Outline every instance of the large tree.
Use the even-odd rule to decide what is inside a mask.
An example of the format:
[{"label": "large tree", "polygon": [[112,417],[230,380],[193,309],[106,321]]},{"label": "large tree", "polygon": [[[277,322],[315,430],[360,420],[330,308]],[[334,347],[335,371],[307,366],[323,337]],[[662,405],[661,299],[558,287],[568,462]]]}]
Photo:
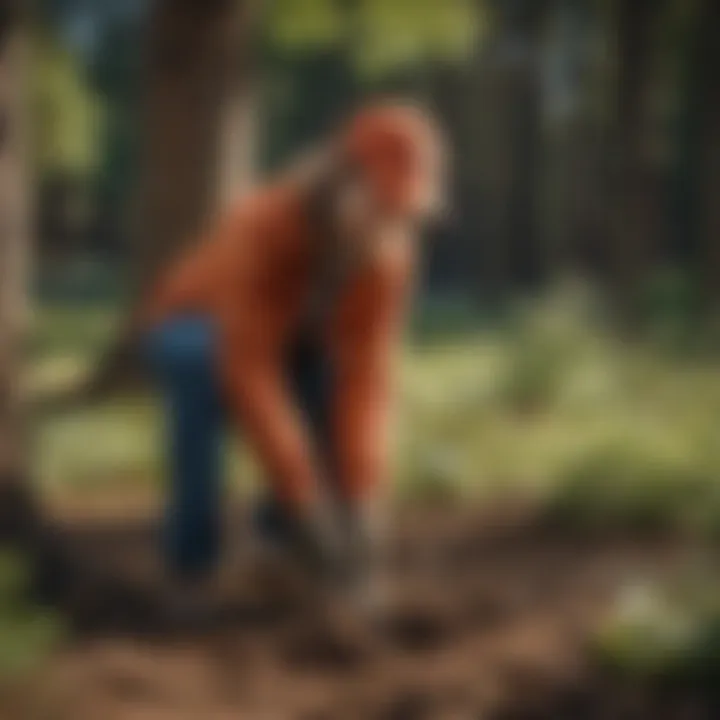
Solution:
[{"label": "large tree", "polygon": [[[140,116],[139,175],[136,193],[130,208],[131,269],[134,303],[144,293],[160,271],[190,242],[197,240],[213,212],[249,184],[253,166],[252,139],[254,99],[251,42],[262,0],[153,0],[146,31]],[[66,408],[114,391],[136,376],[134,328],[131,321],[101,358],[95,373],[83,388],[50,400],[51,407]]]},{"label": "large tree", "polygon": [[[342,47],[358,74],[370,80],[429,56],[452,57],[467,47],[475,33],[471,0],[449,0],[440,4],[432,0],[362,0],[352,4],[331,0],[279,0],[268,5],[271,11],[265,14],[262,0],[156,0],[151,6],[146,46],[144,99],[141,120],[140,169],[135,216],[133,264],[136,291],[142,292],[173,255],[197,237],[212,211],[248,185],[253,165],[253,118],[256,51],[260,26],[267,31],[261,40],[289,52],[331,51]],[[106,394],[130,368],[132,328],[107,352],[89,386],[72,396],[71,403]]]},{"label": "large tree", "polygon": [[141,122],[141,162],[134,231],[136,280],[142,287],[182,245],[195,238],[211,213],[232,194],[240,190],[248,183],[252,166],[250,134],[252,106],[249,30],[260,0],[155,0],[151,11],[147,36],[144,95]]}]

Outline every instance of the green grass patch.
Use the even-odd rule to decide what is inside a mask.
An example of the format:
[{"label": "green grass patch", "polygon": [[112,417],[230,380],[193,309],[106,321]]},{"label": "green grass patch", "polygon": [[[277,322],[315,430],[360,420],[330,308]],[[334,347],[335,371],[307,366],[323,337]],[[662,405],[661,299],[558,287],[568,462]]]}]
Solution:
[{"label": "green grass patch", "polygon": [[[452,306],[435,306],[428,317],[417,319],[416,328],[430,328],[428,340],[408,344],[403,361],[395,484],[400,494],[434,499],[460,497],[486,498],[496,494],[521,494],[538,503],[556,521],[571,526],[693,527],[715,537],[720,529],[720,429],[720,367],[710,359],[665,353],[652,343],[621,343],[608,329],[594,299],[582,289],[565,287],[517,310],[502,326],[480,328],[464,306],[454,324]],[[40,481],[61,492],[64,487],[99,487],[129,480],[155,483],[162,477],[163,451],[162,415],[152,397],[143,400],[118,402],[72,414],[39,419],[35,457]],[[112,331],[113,309],[86,310],[76,306],[44,308],[39,315],[32,374],[38,384],[61,384],[87,367]],[[232,454],[232,474],[256,478],[258,473],[247,453]]]}]

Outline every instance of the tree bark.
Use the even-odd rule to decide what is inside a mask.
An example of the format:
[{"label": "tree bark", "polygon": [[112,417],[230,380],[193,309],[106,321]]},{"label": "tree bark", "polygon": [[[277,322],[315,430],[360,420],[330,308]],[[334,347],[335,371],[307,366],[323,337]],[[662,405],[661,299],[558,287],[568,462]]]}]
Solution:
[{"label": "tree bark", "polygon": [[701,264],[706,298],[711,309],[716,312],[720,309],[720,118],[720,88],[716,74],[720,59],[720,6],[714,0],[704,0],[701,11],[698,38],[697,67],[700,98],[698,102],[699,108],[698,148],[701,153],[698,185],[700,205],[698,228],[700,232],[700,238],[698,258]]},{"label": "tree bark", "polygon": [[0,139],[0,542],[24,542],[34,530],[37,518],[28,479],[25,405],[21,388],[21,367],[28,306],[27,298],[30,233],[30,200],[25,147],[27,132],[23,76],[26,50],[19,15],[20,3],[4,3],[0,28],[0,123],[2,127]]},{"label": "tree bark", "polygon": [[649,105],[649,89],[654,63],[654,32],[662,4],[656,0],[617,0],[615,7],[614,29],[616,40],[615,97],[612,127],[609,139],[612,151],[608,193],[610,198],[609,211],[612,215],[612,224],[609,241],[611,274],[616,291],[617,307],[621,320],[631,328],[637,324],[642,287],[652,260],[653,246],[653,215],[656,210],[657,197],[652,165],[649,160],[647,137]]},{"label": "tree bark", "polygon": [[517,0],[510,1],[493,3],[498,27],[496,39],[480,50],[468,76],[469,87],[468,96],[473,99],[468,111],[468,157],[463,184],[472,196],[480,188],[481,201],[469,195],[466,204],[472,214],[468,221],[481,238],[474,238],[479,245],[475,264],[478,270],[478,298],[492,300],[502,300],[512,280],[525,285],[534,284],[543,274],[543,254],[538,229],[537,181],[541,146],[541,113],[539,56],[542,25],[547,4],[539,1]]},{"label": "tree bark", "polygon": [[[254,94],[252,85],[255,79],[253,36],[262,0],[156,0],[149,23],[147,42],[146,82],[142,129],[140,182],[135,202],[131,274],[133,303],[140,302],[159,272],[187,245],[198,239],[211,215],[250,185],[253,166]],[[135,384],[143,374],[137,363],[133,313],[129,311],[129,320],[103,355],[90,379],[78,389],[41,403],[47,410],[66,411]]]},{"label": "tree bark", "polygon": [[555,0],[548,26],[545,53],[544,122],[545,126],[543,163],[544,171],[541,179],[546,265],[554,274],[561,276],[581,270],[587,274],[592,264],[591,249],[597,228],[595,205],[598,192],[597,175],[598,117],[594,104],[599,93],[593,43],[593,26],[599,21],[594,13],[592,0]]},{"label": "tree bark", "polygon": [[144,288],[172,255],[197,236],[213,211],[249,184],[252,165],[250,137],[253,117],[253,103],[250,35],[258,0],[214,0],[202,2],[187,0],[156,0],[149,23],[143,127],[144,131],[139,191],[137,199],[133,274],[139,288]]}]

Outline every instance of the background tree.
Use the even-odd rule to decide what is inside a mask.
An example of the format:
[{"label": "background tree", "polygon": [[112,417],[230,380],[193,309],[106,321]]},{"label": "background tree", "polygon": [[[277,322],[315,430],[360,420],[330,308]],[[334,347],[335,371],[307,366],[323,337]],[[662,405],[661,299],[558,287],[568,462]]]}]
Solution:
[{"label": "background tree", "polygon": [[710,0],[698,0],[680,14],[682,34],[679,41],[681,70],[676,75],[678,103],[674,175],[675,245],[695,270],[694,274],[703,290],[704,300],[716,310],[720,296],[718,282],[720,270],[720,213],[717,200],[720,193],[720,92],[714,71],[720,61],[720,6]]},{"label": "background tree", "polygon": [[476,147],[467,181],[484,195],[485,202],[473,206],[487,217],[485,221],[472,223],[484,228],[478,280],[480,297],[497,297],[503,295],[511,277],[526,286],[537,281],[542,272],[541,239],[538,233],[538,177],[541,148],[541,50],[542,30],[545,17],[545,3],[522,0],[492,3],[493,40],[474,60],[475,71],[471,75],[474,87],[469,88],[471,115],[474,131],[470,147]]},{"label": "background tree", "polygon": [[596,173],[600,138],[597,96],[602,59],[597,51],[599,34],[597,4],[590,0],[554,0],[548,4],[542,43],[541,96],[542,132],[538,198],[540,235],[544,241],[542,249],[543,267],[550,269],[546,279],[551,281],[559,274],[588,270],[598,227],[597,198],[599,187]]},{"label": "background tree", "polygon": [[141,165],[133,239],[135,251],[134,272],[139,286],[143,286],[178,248],[196,237],[211,213],[232,194],[247,185],[251,176],[252,158],[249,136],[252,117],[252,103],[250,57],[250,34],[253,15],[259,4],[250,0],[215,0],[199,3],[188,0],[156,0],[152,7],[148,25],[141,128]]},{"label": "background tree", "polygon": [[650,129],[651,94],[657,47],[654,41],[664,0],[615,0],[610,7],[610,26],[614,40],[614,88],[609,136],[608,156],[610,164],[608,194],[613,225],[609,230],[610,265],[620,312],[631,325],[636,323],[640,300],[638,293],[642,290],[657,247],[654,241],[658,228],[653,222],[656,218],[657,182],[649,156],[652,133]]},{"label": "background tree", "polygon": [[28,275],[30,232],[30,206],[27,158],[24,80],[26,45],[21,26],[19,2],[3,2],[0,8],[0,540],[24,542],[35,529],[36,516],[27,474],[27,442],[22,391],[22,359],[28,309]]}]

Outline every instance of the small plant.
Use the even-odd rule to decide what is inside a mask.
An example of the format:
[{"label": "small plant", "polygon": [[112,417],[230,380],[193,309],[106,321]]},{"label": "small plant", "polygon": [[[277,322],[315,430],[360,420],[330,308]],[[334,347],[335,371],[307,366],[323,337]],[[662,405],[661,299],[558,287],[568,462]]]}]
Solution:
[{"label": "small plant", "polygon": [[695,578],[675,578],[667,584],[653,583],[636,583],[622,590],[618,597],[613,611],[593,641],[594,655],[598,662],[609,671],[634,682],[671,684],[707,694],[717,692],[720,679],[720,589],[711,577],[712,569],[704,568],[699,572],[694,568]]},{"label": "small plant", "polygon": [[593,304],[585,288],[572,285],[561,285],[555,291],[520,310],[514,328],[511,332],[508,359],[504,371],[500,376],[498,386],[500,399],[512,409],[522,412],[532,412],[548,408],[566,384],[569,375],[585,355],[595,347],[598,336],[595,332],[599,326],[594,317]]},{"label": "small plant", "polygon": [[595,657],[605,666],[620,673],[637,677],[648,677],[668,672],[687,654],[697,632],[696,619],[672,602],[660,588],[651,583],[636,582],[620,591],[611,615],[598,633],[594,643]]},{"label": "small plant", "polygon": [[532,341],[528,339],[517,344],[508,362],[506,371],[500,379],[498,390],[499,399],[510,408],[521,413],[531,413],[546,408],[556,396],[562,382],[564,372],[563,353],[556,347],[550,344]]},{"label": "small plant", "polygon": [[30,580],[27,564],[14,553],[5,552],[0,555],[0,682],[18,676],[36,667],[56,646],[63,634],[63,624],[55,614],[34,605],[29,599],[29,588]]},{"label": "small plant", "polygon": [[658,442],[654,444],[630,437],[600,443],[574,459],[559,475],[557,485],[547,500],[546,515],[555,524],[580,528],[614,528],[628,530],[687,530],[697,525],[697,521],[709,512],[718,510],[717,478],[710,466],[694,455],[674,455]]}]

